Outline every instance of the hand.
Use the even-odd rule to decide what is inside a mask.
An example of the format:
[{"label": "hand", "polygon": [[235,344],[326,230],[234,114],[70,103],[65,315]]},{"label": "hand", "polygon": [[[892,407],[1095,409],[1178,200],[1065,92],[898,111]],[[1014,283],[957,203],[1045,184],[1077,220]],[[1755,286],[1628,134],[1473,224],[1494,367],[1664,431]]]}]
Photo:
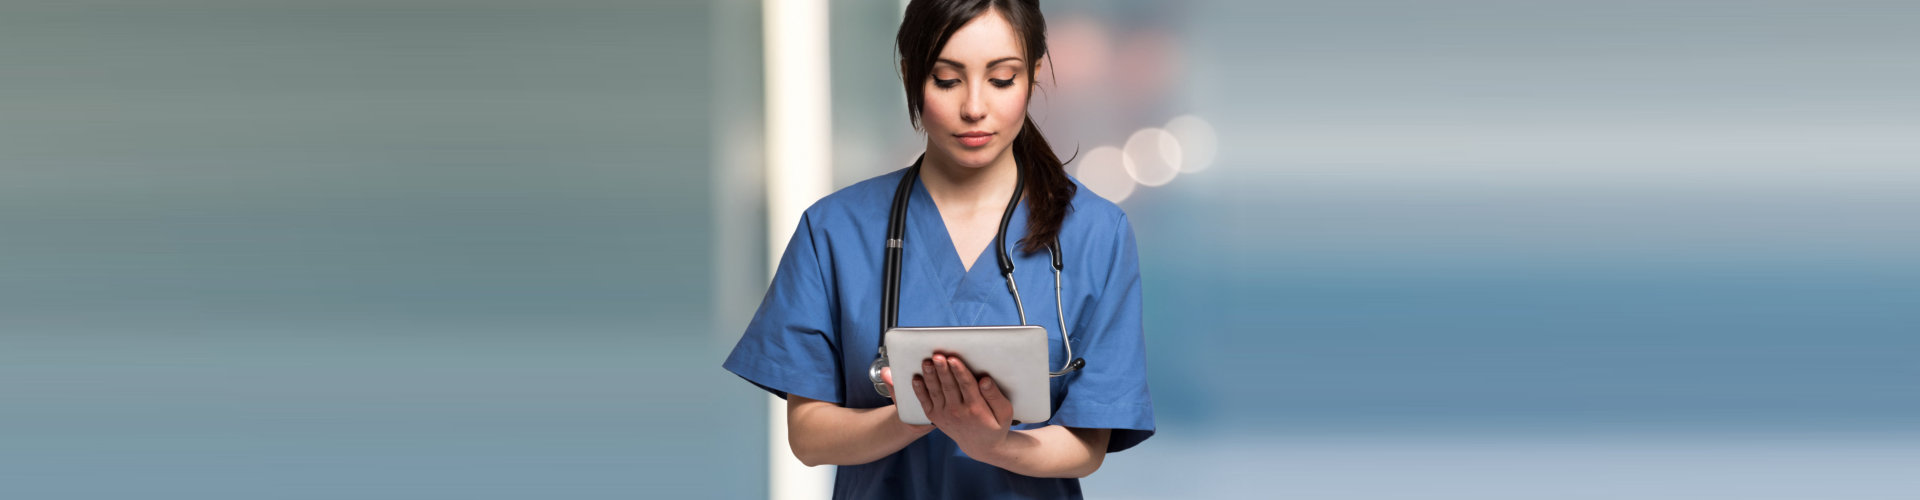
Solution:
[{"label": "hand", "polygon": [[1006,440],[1011,427],[1012,405],[990,377],[975,377],[960,359],[936,352],[931,358],[923,361],[922,374],[915,377],[912,383],[922,408],[934,425],[950,437],[970,456],[983,461]]},{"label": "hand", "polygon": [[[897,400],[899,395],[899,391],[893,380],[890,367],[883,367],[881,373],[882,379],[889,387],[889,393],[893,395],[892,399]],[[922,425],[906,424],[903,422],[900,423],[918,432],[924,433],[929,432],[936,427],[932,425]],[[894,421],[899,422],[899,418],[895,418]],[[923,399],[923,409],[925,408]]]}]

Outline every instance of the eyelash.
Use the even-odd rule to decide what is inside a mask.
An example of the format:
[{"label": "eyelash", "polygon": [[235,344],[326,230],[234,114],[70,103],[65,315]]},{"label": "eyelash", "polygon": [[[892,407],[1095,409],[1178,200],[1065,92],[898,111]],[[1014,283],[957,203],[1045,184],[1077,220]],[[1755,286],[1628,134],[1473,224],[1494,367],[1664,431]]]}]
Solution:
[{"label": "eyelash", "polygon": [[[960,79],[934,79],[936,87],[943,89],[950,89],[955,87],[960,83]],[[998,79],[989,79],[989,82],[993,85],[1000,88],[1007,88],[1013,86],[1013,79],[1009,78],[1004,80]]]}]

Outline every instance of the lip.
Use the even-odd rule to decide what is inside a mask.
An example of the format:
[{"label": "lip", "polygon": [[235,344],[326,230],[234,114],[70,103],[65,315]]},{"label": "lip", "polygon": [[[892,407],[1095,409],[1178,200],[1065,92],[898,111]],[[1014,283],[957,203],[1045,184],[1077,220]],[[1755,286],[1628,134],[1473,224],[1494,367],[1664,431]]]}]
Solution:
[{"label": "lip", "polygon": [[985,145],[991,141],[994,133],[983,131],[969,131],[955,134],[954,135],[960,143],[968,147],[980,147]]}]

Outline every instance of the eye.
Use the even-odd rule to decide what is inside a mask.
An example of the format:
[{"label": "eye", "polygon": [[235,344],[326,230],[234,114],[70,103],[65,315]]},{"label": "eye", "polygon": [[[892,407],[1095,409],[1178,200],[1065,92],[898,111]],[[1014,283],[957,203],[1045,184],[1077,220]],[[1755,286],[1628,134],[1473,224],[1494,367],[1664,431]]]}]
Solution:
[{"label": "eye", "polygon": [[938,88],[947,89],[953,88],[960,83],[960,79],[935,79],[934,82]]},{"label": "eye", "polygon": [[989,79],[990,83],[995,86],[1001,88],[1006,88],[1012,86],[1013,82],[1012,77],[1008,79]]}]

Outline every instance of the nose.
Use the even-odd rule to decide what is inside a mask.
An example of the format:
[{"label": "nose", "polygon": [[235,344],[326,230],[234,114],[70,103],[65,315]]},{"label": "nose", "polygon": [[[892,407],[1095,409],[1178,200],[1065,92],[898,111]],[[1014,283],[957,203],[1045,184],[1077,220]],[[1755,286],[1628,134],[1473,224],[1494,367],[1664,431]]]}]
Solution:
[{"label": "nose", "polygon": [[982,92],[983,85],[969,85],[966,97],[961,104],[960,117],[967,122],[977,122],[986,118],[987,109]]}]

